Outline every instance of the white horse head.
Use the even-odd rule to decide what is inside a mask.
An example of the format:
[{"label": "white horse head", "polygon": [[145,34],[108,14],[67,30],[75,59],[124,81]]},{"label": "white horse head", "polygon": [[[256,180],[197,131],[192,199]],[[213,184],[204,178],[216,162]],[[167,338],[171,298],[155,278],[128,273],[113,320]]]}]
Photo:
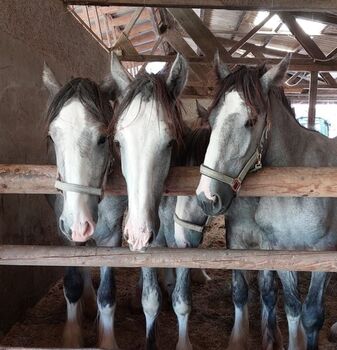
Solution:
[{"label": "white horse head", "polygon": [[124,99],[121,103],[116,128],[115,141],[119,143],[120,148],[122,171],[127,183],[129,212],[124,232],[131,250],[141,250],[148,246],[152,239],[154,239],[159,226],[158,207],[162,195],[164,183],[170,166],[173,147],[182,141],[184,127],[181,116],[179,102],[179,97],[185,85],[187,78],[187,64],[183,57],[178,55],[168,74],[145,74],[137,78],[131,83]]},{"label": "white horse head", "polygon": [[62,213],[59,220],[59,227],[62,233],[70,240],[78,242],[85,242],[93,235],[98,217],[99,191],[103,185],[104,179],[108,171],[111,156],[110,152],[108,134],[108,127],[113,115],[112,103],[128,83],[127,77],[120,64],[114,56],[111,66],[111,75],[99,85],[89,79],[79,78],[73,79],[62,87],[57,81],[49,67],[45,65],[43,73],[43,81],[51,96],[51,101],[48,111],[48,134],[54,145],[58,175],[58,187],[62,189],[64,200]]},{"label": "white horse head", "polygon": [[286,56],[279,64],[266,72],[264,67],[250,68],[243,66],[231,74],[226,66],[221,62],[217,55],[215,61],[217,75],[219,82],[219,89],[211,106],[209,120],[212,130],[211,137],[205,157],[200,181],[196,191],[199,203],[207,215],[216,215],[222,213],[227,209],[240,187],[242,181],[249,169],[259,162],[260,150],[265,138],[267,129],[268,94],[270,89],[274,86],[280,85],[288,68],[290,56]]}]

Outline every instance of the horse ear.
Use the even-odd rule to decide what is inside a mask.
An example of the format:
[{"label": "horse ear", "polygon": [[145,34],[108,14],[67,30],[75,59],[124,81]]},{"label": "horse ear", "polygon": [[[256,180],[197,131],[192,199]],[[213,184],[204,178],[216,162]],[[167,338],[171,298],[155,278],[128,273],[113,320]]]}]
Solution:
[{"label": "horse ear", "polygon": [[45,86],[48,90],[52,98],[53,97],[58,93],[58,92],[61,88],[61,86],[55,77],[54,73],[52,71],[46,63],[44,61],[44,66],[42,75],[42,79]]},{"label": "horse ear", "polygon": [[290,62],[291,57],[291,53],[289,53],[281,60],[282,61],[267,71],[260,79],[262,87],[265,93],[267,93],[271,87],[275,86],[279,86],[282,85],[284,79]]},{"label": "horse ear", "polygon": [[132,80],[131,76],[130,75],[123,66],[114,51],[111,55],[111,67],[110,65],[111,71],[111,75],[112,77],[115,81],[117,86],[121,92],[125,90],[128,86]]},{"label": "horse ear", "polygon": [[208,123],[208,110],[204,107],[202,106],[198,100],[196,100],[196,104],[198,116],[200,119],[202,123],[202,125]]},{"label": "horse ear", "polygon": [[217,76],[218,80],[222,80],[226,78],[230,73],[230,71],[227,66],[227,65],[223,63],[220,57],[219,50],[216,50],[214,58],[214,62],[215,72]]},{"label": "horse ear", "polygon": [[100,87],[103,92],[107,94],[108,98],[112,101],[114,101],[120,97],[131,81],[131,78],[120,62],[116,54],[114,52],[111,54],[110,69],[110,74],[106,76],[102,82],[101,81]]},{"label": "horse ear", "polygon": [[188,67],[187,62],[183,56],[178,53],[169,73],[169,75],[166,81],[168,88],[172,93],[175,98],[177,98],[181,93],[184,88],[187,81],[188,69]]}]

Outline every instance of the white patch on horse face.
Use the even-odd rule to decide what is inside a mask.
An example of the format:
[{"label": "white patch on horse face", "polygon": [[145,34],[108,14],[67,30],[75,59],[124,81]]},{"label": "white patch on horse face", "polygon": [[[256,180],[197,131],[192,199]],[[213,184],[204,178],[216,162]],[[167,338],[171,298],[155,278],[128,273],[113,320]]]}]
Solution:
[{"label": "white patch on horse face", "polygon": [[[103,132],[104,127],[103,124],[93,119],[82,104],[78,99],[71,99],[61,110],[59,114],[51,124],[49,129],[49,133],[53,140],[56,154],[57,164],[58,171],[62,181],[69,183],[95,187],[99,187],[108,153],[107,145],[99,146],[97,143]],[[94,205],[98,205],[97,197],[68,191],[64,193],[64,206],[62,216],[66,221],[67,228],[72,228],[73,239],[77,241],[82,241],[86,240],[86,234],[91,232],[95,225],[92,213],[92,209]]]},{"label": "white patch on horse face", "polygon": [[[237,166],[237,163],[246,153],[250,143],[249,133],[245,127],[249,114],[243,100],[237,91],[232,91],[227,93],[221,107],[218,109],[214,125],[212,127],[212,131],[209,143],[203,164],[210,168],[231,176],[236,176],[240,170]],[[196,193],[198,195],[204,192],[205,196],[210,200],[214,200],[215,196],[211,192],[210,186],[212,179],[202,174]],[[225,163],[230,161],[227,167]]]},{"label": "white patch on horse face", "polygon": [[115,138],[120,144],[122,171],[127,183],[129,212],[127,222],[124,231],[132,250],[140,250],[147,246],[153,230],[153,219],[156,200],[155,195],[161,196],[162,187],[170,165],[171,152],[169,145],[171,138],[161,109],[157,107],[156,102],[152,99],[143,102],[139,94],[121,116],[117,125]]}]

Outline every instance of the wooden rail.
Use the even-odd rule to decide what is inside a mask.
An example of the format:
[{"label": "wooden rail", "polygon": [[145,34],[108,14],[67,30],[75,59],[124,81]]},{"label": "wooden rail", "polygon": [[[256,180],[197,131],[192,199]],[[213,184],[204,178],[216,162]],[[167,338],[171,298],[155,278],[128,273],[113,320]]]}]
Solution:
[{"label": "wooden rail", "polygon": [[337,251],[331,251],[320,252],[314,251],[283,251],[249,250],[200,249],[185,249],[151,248],[144,252],[132,252],[125,248],[69,247],[2,245],[0,249],[0,265],[45,266],[102,266],[125,267],[159,267],[174,268],[178,267],[218,269],[277,270],[302,271],[316,271],[337,272]]},{"label": "wooden rail", "polygon": [[136,6],[159,7],[179,7],[202,8],[215,8],[235,10],[259,10],[290,11],[294,10],[305,11],[332,11],[336,10],[336,5],[335,0],[299,0],[295,1],[289,0],[182,0],[104,0],[63,0],[65,4],[82,5],[112,6]]},{"label": "wooden rail", "polygon": [[[240,192],[240,196],[252,197],[268,196],[291,197],[337,197],[337,168],[294,168],[264,168],[258,172],[247,176]],[[54,183],[56,176],[56,167],[49,165],[12,165],[0,165],[0,194],[53,194],[58,192],[54,187]],[[177,167],[171,169],[166,183],[165,192],[166,195],[193,195],[200,179],[199,167]],[[126,188],[124,179],[119,169],[114,169],[111,175],[105,191],[107,195],[122,195],[126,194]]]}]

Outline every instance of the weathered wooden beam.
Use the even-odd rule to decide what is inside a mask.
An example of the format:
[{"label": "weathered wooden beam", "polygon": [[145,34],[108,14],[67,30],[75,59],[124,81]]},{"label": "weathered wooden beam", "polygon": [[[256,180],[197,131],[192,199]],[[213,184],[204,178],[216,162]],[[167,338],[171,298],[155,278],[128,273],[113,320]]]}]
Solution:
[{"label": "weathered wooden beam", "polygon": [[297,18],[301,18],[326,24],[331,25],[329,24],[336,25],[337,25],[337,15],[332,13],[322,12],[308,12],[296,11],[291,14]]},{"label": "weathered wooden beam", "polygon": [[315,125],[316,107],[317,97],[318,73],[316,72],[311,72],[310,81],[309,99],[308,120],[308,128],[313,129],[314,129]]},{"label": "weathered wooden beam", "polygon": [[[248,175],[240,191],[240,196],[276,196],[287,197],[291,196],[296,197],[337,197],[337,168],[330,167],[326,168],[301,168],[293,167],[291,168],[264,168],[257,173]],[[56,170],[55,166],[47,165],[11,165],[0,165],[0,194],[53,194],[57,193],[54,184],[56,176]],[[193,195],[200,179],[199,167],[176,167],[171,169],[165,185],[164,195]],[[126,187],[124,179],[119,169],[114,169],[107,184],[105,191],[106,195],[126,195]]]},{"label": "weathered wooden beam", "polygon": [[[125,26],[132,21],[134,17],[134,13],[128,13],[117,17],[113,17],[111,23],[112,25],[117,26]],[[150,19],[147,11],[143,11],[145,12],[140,11],[141,13],[138,15],[137,20],[143,20]],[[143,10],[143,8],[141,6],[139,9]]]},{"label": "weathered wooden beam", "polygon": [[254,34],[260,30],[274,15],[274,13],[268,13],[270,14],[257,25],[253,28],[240,40],[235,44],[233,46],[229,51],[229,52],[227,53],[232,54],[237,50],[241,48],[250,38],[254,36]]},{"label": "weathered wooden beam", "polygon": [[139,7],[134,10],[130,20],[118,38],[113,47],[112,50],[118,49],[118,48],[122,50],[123,54],[128,54],[135,55],[138,53],[137,51],[132,44],[128,37],[129,34],[134,25],[143,11],[143,7]]},{"label": "weathered wooden beam", "polygon": [[240,250],[210,249],[190,249],[149,248],[144,252],[132,252],[125,248],[85,247],[67,247],[16,245],[1,245],[0,250],[0,265],[31,266],[78,266],[82,267],[99,266],[124,267],[147,267],[170,268],[184,267],[189,268],[264,270],[314,271],[337,272],[337,251],[296,251]]},{"label": "weathered wooden beam", "polygon": [[[301,27],[297,22],[294,16],[288,13],[280,13],[280,17],[283,23],[285,23],[289,29],[293,34],[305,50],[312,58],[322,60],[327,60],[325,55],[314,41],[310,37]],[[337,85],[335,80],[330,73],[325,72],[320,74],[328,84],[332,86]]]},{"label": "weathered wooden beam", "polygon": [[336,4],[335,0],[299,0],[295,1],[291,0],[183,0],[185,1],[177,0],[63,0],[65,4],[82,5],[86,5],[109,6],[113,5],[126,6],[137,6],[160,7],[200,8],[212,8],[236,10],[265,10],[290,11],[294,10],[311,12],[312,11],[323,12],[328,10],[332,11],[336,11]]},{"label": "weathered wooden beam", "polygon": [[[296,71],[318,71],[322,72],[337,71],[337,61],[325,62],[315,62],[311,59],[299,58],[293,58],[290,63],[289,70]],[[224,58],[223,56],[223,61],[228,64],[256,65],[263,63],[273,65],[280,63],[280,59],[268,58],[234,58],[236,57]],[[169,62],[174,60],[175,56],[148,55],[123,55],[119,57],[123,61],[150,62]],[[209,65],[211,61],[209,58],[199,57],[187,57],[187,60],[191,63],[193,63]]]},{"label": "weathered wooden beam", "polygon": [[188,34],[205,55],[213,59],[215,52],[218,50],[221,55],[225,57],[229,57],[230,56],[222,45],[213,34],[192,9],[168,8],[168,12],[173,16],[180,25]]},{"label": "weathered wooden beam", "polygon": [[[177,52],[181,54],[185,58],[189,57],[193,57],[198,58],[198,56],[185,40],[179,32],[175,29],[168,29],[163,35],[163,37],[171,46]],[[203,84],[207,84],[208,77],[207,72],[198,65],[196,64],[191,66],[191,71],[193,72],[192,79],[195,77],[203,82]]]}]

